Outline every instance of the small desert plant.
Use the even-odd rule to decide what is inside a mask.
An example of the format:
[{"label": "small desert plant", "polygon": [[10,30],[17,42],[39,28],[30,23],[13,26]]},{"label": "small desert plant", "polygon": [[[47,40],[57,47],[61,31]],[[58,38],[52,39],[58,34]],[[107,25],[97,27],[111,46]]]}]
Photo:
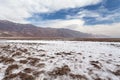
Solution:
[{"label": "small desert plant", "polygon": [[71,74],[73,73],[69,74],[71,78],[72,77],[73,79],[82,80],[88,80],[85,76],[77,74]]},{"label": "small desert plant", "polygon": [[29,61],[25,60],[20,60],[19,62],[23,64],[25,64]]},{"label": "small desert plant", "polygon": [[50,74],[48,75],[55,76],[59,76],[66,75],[71,71],[69,67],[66,65],[65,64],[62,68],[58,68],[58,67],[52,71],[48,73]]},{"label": "small desert plant", "polygon": [[30,68],[25,68],[24,71],[26,73],[31,73],[33,70]]},{"label": "small desert plant", "polygon": [[20,52],[17,52],[13,54],[12,57],[19,56],[23,53]]},{"label": "small desert plant", "polygon": [[41,49],[37,51],[44,52],[46,51],[42,49]]},{"label": "small desert plant", "polygon": [[24,49],[20,48],[18,50],[25,53],[26,52],[29,50],[22,48]]},{"label": "small desert plant", "polygon": [[117,70],[113,72],[112,73],[117,76],[120,76],[120,69]]},{"label": "small desert plant", "polygon": [[45,65],[44,63],[39,63],[36,67],[42,68],[46,66]]},{"label": "small desert plant", "polygon": [[9,75],[12,71],[12,70],[17,69],[20,67],[16,64],[15,64],[8,66],[8,68],[6,70],[5,75]]},{"label": "small desert plant", "polygon": [[40,59],[36,58],[29,57],[26,59],[30,60],[29,64],[33,66],[34,66],[38,63]]},{"label": "small desert plant", "polygon": [[5,45],[7,46],[3,46],[0,48],[6,49],[10,48],[10,45]]},{"label": "small desert plant", "polygon": [[10,79],[14,80],[12,79],[18,76],[18,74],[17,74],[10,74],[6,76],[2,79],[5,80],[12,80]]},{"label": "small desert plant", "polygon": [[26,73],[19,72],[21,73],[17,74],[19,75],[21,80],[35,80],[35,78],[33,76]]},{"label": "small desert plant", "polygon": [[95,68],[100,69],[101,69],[101,65],[99,61],[90,61],[90,64],[94,66]]},{"label": "small desert plant", "polygon": [[41,74],[45,73],[44,69],[43,71],[35,71],[34,70],[33,75],[37,77]]},{"label": "small desert plant", "polygon": [[12,58],[4,57],[0,57],[0,62],[2,62],[6,64],[11,63],[13,63],[15,60]]}]

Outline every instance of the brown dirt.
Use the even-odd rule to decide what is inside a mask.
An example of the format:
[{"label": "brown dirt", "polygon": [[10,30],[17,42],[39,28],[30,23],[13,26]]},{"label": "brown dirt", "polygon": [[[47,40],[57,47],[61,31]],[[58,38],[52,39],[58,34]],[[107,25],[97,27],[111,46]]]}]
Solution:
[{"label": "brown dirt", "polygon": [[101,65],[99,61],[90,61],[90,64],[94,66],[95,68],[100,69],[101,69],[101,66],[99,65]]},{"label": "brown dirt", "polygon": [[15,61],[13,58],[4,57],[0,57],[0,62],[7,64],[12,63]]},{"label": "brown dirt", "polygon": [[58,68],[58,67],[52,71],[48,73],[49,75],[53,76],[57,76],[66,75],[71,71],[69,67],[66,65],[61,68]]},{"label": "brown dirt", "polygon": [[11,56],[13,57],[18,56],[23,54],[20,52],[16,52]]},{"label": "brown dirt", "polygon": [[30,68],[25,68],[24,71],[26,73],[31,73],[33,70]]},{"label": "brown dirt", "polygon": [[25,60],[20,60],[19,62],[23,64],[25,64],[29,61]]},{"label": "brown dirt", "polygon": [[29,60],[29,64],[33,66],[34,66],[41,60],[37,58],[28,57],[27,59]]},{"label": "brown dirt", "polygon": [[73,79],[82,80],[88,80],[85,76],[77,74],[72,74],[71,72],[70,77],[72,77]]},{"label": "brown dirt", "polygon": [[20,67],[16,64],[15,64],[8,66],[8,68],[6,70],[5,75],[7,75],[11,74],[12,70],[17,69]]},{"label": "brown dirt", "polygon": [[35,80],[35,78],[31,75],[24,73],[20,72],[18,75],[20,76],[21,80]]}]

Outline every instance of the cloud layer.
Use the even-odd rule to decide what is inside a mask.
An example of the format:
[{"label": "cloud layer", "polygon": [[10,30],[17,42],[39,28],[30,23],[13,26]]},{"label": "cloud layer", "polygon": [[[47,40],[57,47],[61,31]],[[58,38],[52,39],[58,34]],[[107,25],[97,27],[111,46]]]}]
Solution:
[{"label": "cloud layer", "polygon": [[31,14],[38,13],[48,13],[56,11],[63,9],[73,8],[80,7],[84,7],[84,6],[96,4],[100,2],[102,0],[0,0],[0,19],[4,19],[17,22],[28,22],[24,19],[31,17],[33,15]]},{"label": "cloud layer", "polygon": [[71,20],[55,20],[49,21],[43,22],[45,21],[41,22],[42,27],[43,26],[46,26],[54,28],[65,28],[74,30],[79,31],[86,33],[88,33],[98,35],[105,35],[111,37],[116,38],[120,37],[120,23],[107,24],[105,25],[106,24],[96,25],[84,25],[85,22],[83,20],[77,19],[73,19]]}]

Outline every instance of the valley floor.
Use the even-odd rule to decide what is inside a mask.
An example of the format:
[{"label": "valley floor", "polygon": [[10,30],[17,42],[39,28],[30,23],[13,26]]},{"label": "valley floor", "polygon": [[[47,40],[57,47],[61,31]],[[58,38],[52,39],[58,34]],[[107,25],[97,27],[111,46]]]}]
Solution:
[{"label": "valley floor", "polygon": [[35,40],[1,40],[0,43],[0,80],[120,80],[120,42],[100,42],[80,41],[53,41]]}]

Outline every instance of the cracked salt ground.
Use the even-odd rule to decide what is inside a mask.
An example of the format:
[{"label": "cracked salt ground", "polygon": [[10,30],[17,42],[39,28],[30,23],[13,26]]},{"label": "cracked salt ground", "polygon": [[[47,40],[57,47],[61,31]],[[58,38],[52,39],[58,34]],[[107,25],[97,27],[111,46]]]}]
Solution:
[{"label": "cracked salt ground", "polygon": [[27,40],[8,40],[0,42],[0,80],[120,80],[120,47],[119,49],[120,43],[118,42],[96,42],[76,41],[45,41],[33,40],[35,41]]}]

